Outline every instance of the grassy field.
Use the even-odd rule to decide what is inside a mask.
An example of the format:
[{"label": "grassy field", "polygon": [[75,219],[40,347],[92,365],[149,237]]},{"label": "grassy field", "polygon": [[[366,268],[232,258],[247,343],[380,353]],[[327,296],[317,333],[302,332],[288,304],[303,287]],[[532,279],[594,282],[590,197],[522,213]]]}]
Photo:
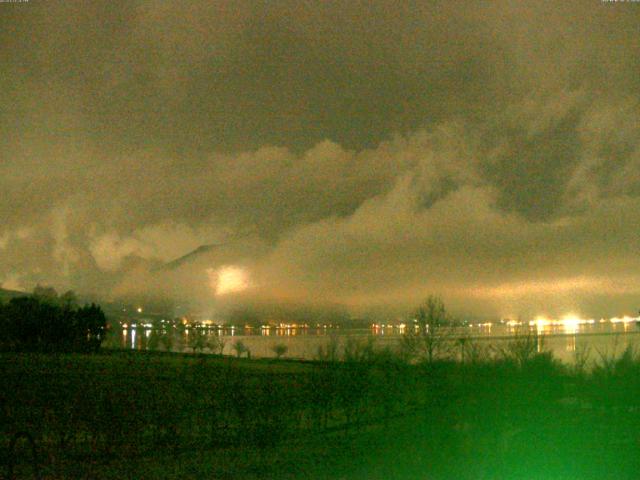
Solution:
[{"label": "grassy field", "polygon": [[[44,478],[334,478],[518,479],[632,479],[640,474],[638,449],[640,437],[640,362],[630,351],[618,358],[602,359],[591,372],[562,366],[546,354],[520,358],[516,355],[466,362],[441,361],[411,366],[389,357],[337,363],[239,359],[207,356],[132,352],[107,352],[93,355],[0,354],[2,422],[1,439],[3,475],[12,465],[17,478],[33,478],[34,464]],[[17,432],[28,432],[37,446],[35,463],[24,439],[12,449],[9,444]]]}]

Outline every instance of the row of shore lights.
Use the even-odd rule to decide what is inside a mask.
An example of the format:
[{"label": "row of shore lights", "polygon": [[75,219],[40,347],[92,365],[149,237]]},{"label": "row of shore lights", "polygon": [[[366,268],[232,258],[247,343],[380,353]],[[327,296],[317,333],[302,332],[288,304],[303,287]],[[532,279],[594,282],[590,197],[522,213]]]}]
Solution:
[{"label": "row of shore lights", "polygon": [[[528,322],[524,322],[512,320],[499,323],[512,327],[519,327],[525,325],[534,326],[538,328],[542,328],[552,326],[575,327],[586,324],[607,323],[617,324],[621,323],[626,324],[633,322],[640,322],[640,317],[622,316],[624,317],[614,317],[607,319],[603,318],[599,320],[591,319],[583,319],[575,315],[567,315],[560,319],[554,320],[543,316],[539,316]],[[375,323],[371,325],[373,329],[396,328],[402,330],[406,328],[406,324],[379,324]],[[475,323],[468,324],[468,327],[492,327],[494,322]]]}]

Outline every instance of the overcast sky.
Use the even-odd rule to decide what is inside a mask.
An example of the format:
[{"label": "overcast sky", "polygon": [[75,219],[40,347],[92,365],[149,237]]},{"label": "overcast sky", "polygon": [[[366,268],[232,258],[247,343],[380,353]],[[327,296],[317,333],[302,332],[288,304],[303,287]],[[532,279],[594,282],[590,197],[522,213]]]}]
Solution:
[{"label": "overcast sky", "polygon": [[[431,293],[439,294],[454,311],[503,316],[575,313],[590,316],[636,313],[640,299],[640,3],[591,0],[554,2],[252,1],[59,1],[0,4],[0,284],[6,288],[31,289],[37,282],[108,297],[152,292],[175,297],[191,296],[212,303],[251,298],[344,305],[358,313],[377,306],[409,308]],[[171,271],[158,267],[204,244],[224,244]]]}]

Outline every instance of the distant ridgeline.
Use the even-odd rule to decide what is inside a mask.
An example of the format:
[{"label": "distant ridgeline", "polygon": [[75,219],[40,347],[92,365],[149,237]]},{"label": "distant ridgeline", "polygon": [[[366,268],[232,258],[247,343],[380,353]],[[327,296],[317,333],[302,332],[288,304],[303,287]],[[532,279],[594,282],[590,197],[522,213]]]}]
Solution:
[{"label": "distant ridgeline", "polygon": [[13,298],[14,298],[22,297],[30,295],[28,293],[0,288],[0,302],[6,303],[12,299]]},{"label": "distant ridgeline", "polygon": [[75,351],[86,352],[98,350],[106,331],[106,318],[101,308],[94,304],[79,307],[74,293],[70,291],[59,296],[55,290],[38,286],[31,295],[7,290],[0,290],[0,349],[5,350],[34,351]]}]

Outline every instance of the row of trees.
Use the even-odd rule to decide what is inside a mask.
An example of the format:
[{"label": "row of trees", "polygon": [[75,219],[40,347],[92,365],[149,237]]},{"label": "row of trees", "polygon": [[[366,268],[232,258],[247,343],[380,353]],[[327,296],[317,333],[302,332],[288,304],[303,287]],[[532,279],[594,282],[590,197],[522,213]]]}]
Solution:
[{"label": "row of trees", "polygon": [[31,296],[12,298],[7,304],[0,304],[0,348],[7,350],[48,351],[94,351],[99,348],[106,331],[106,318],[101,308],[94,304],[79,307],[75,294],[71,292],[58,296],[54,289],[37,287]]}]

